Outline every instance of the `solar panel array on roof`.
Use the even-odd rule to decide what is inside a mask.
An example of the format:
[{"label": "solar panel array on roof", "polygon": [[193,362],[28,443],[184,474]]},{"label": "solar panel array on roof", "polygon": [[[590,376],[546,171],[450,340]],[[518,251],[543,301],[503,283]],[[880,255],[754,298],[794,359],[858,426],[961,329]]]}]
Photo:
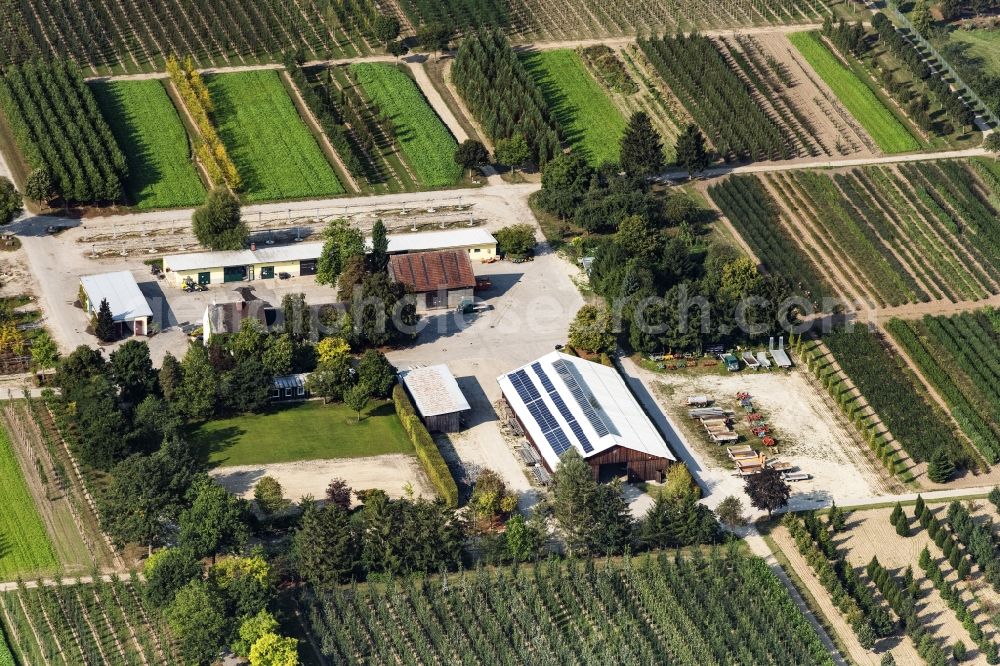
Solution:
[{"label": "solar panel array on roof", "polygon": [[525,371],[521,369],[509,375],[511,383],[524,403],[530,414],[536,421],[556,455],[560,456],[570,449],[571,444],[568,438],[546,404],[542,400],[540,394]]},{"label": "solar panel array on roof", "polygon": [[594,449],[593,446],[575,417],[570,411],[542,366],[537,361],[530,366],[538,376],[543,387],[548,393],[550,397],[571,430],[577,438],[586,453],[592,453]]},{"label": "solar panel array on roof", "polygon": [[592,426],[600,437],[609,435],[610,431],[602,418],[597,412],[592,403],[593,398],[580,384],[568,364],[560,358],[552,364]]}]

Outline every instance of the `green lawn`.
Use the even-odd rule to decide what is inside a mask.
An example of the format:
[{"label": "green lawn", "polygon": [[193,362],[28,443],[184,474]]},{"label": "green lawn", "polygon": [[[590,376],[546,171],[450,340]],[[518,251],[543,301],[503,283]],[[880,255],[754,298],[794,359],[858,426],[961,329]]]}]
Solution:
[{"label": "green lawn", "polygon": [[991,30],[981,29],[974,30],[954,30],[950,34],[948,39],[969,45],[968,53],[973,56],[982,59],[984,67],[989,74],[1000,76],[1000,29]]},{"label": "green lawn", "polygon": [[350,71],[366,94],[392,122],[397,140],[404,155],[424,187],[436,187],[454,185],[462,177],[462,168],[454,162],[454,158],[457,142],[448,129],[430,106],[413,80],[398,68],[382,63],[357,63],[350,66]]},{"label": "green lawn", "polygon": [[226,466],[281,463],[308,460],[361,457],[396,453],[413,454],[414,450],[404,431],[391,402],[375,401],[370,403],[360,423],[356,423],[356,414],[342,404],[323,405],[319,400],[280,407],[266,413],[210,421],[196,430],[195,439],[212,465]]},{"label": "green lawn", "polygon": [[191,159],[187,134],[178,114],[160,81],[154,80],[97,82],[91,86],[102,113],[127,159],[128,176],[124,184],[128,201],[140,209],[194,206],[204,202],[205,192]]},{"label": "green lawn", "polygon": [[344,190],[315,139],[303,122],[280,80],[278,73],[272,70],[254,71],[207,76],[206,81],[215,108],[212,117],[218,128],[219,134],[242,179],[242,192],[246,201],[261,201],[321,197],[342,194]]},{"label": "green lawn", "polygon": [[51,573],[57,568],[57,558],[28,488],[6,432],[0,429],[0,524],[0,580],[8,581],[20,576],[42,573]]},{"label": "green lawn", "polygon": [[602,87],[586,70],[578,54],[570,49],[554,50],[530,53],[523,57],[524,64],[540,88],[547,103],[565,132],[567,143],[584,153],[591,164],[598,165],[604,162],[619,162],[620,142],[626,128],[626,121],[617,108],[606,95]]},{"label": "green lawn", "polygon": [[919,150],[920,144],[865,83],[839,61],[835,55],[828,50],[821,40],[818,32],[800,32],[789,35],[789,39],[802,54],[810,65],[829,86],[847,109],[869,133],[884,153],[898,153]]}]

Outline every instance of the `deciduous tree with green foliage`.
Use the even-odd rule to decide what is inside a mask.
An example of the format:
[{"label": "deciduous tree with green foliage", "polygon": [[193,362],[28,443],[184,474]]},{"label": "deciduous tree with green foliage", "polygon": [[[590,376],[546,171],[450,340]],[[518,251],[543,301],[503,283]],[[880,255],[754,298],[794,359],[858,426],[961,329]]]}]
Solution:
[{"label": "deciduous tree with green foliage", "polygon": [[172,603],[166,608],[166,617],[173,636],[178,641],[182,655],[187,663],[195,664],[212,663],[218,655],[219,650],[225,643],[228,621],[226,617],[223,600],[211,590],[206,582],[200,579],[194,579],[178,591]]},{"label": "deciduous tree with green foliage", "polygon": [[490,157],[489,153],[483,144],[477,140],[473,139],[467,139],[459,145],[454,154],[454,161],[472,174],[473,170],[488,164]]},{"label": "deciduous tree with green foliage", "polygon": [[17,191],[14,185],[8,178],[0,176],[0,226],[4,226],[9,224],[20,215],[23,210],[23,203],[21,195]]},{"label": "deciduous tree with green foliage", "polygon": [[334,286],[340,274],[349,258],[355,256],[364,256],[364,236],[359,230],[352,228],[346,219],[340,218],[330,222],[323,233],[324,245],[317,263],[316,283]]},{"label": "deciduous tree with green foliage", "polygon": [[357,374],[359,383],[367,386],[372,396],[382,398],[388,397],[396,380],[396,368],[391,364],[383,353],[374,349],[369,349],[362,355],[358,365]]},{"label": "deciduous tree with green foliage", "polygon": [[512,256],[526,256],[534,249],[536,243],[534,226],[529,224],[517,224],[504,227],[493,233],[497,241],[499,252]]},{"label": "deciduous tree with green foliage", "polygon": [[144,584],[142,588],[143,596],[151,606],[158,608],[167,608],[172,602],[176,594],[192,580],[201,576],[202,572],[201,564],[190,551],[176,547],[163,549],[149,556],[143,567]]},{"label": "deciduous tree with green foliage", "polygon": [[55,196],[55,190],[51,176],[49,171],[45,167],[40,167],[33,170],[29,175],[25,183],[24,190],[24,195],[29,199],[37,202],[41,204],[46,204],[49,200]]},{"label": "deciduous tree with green foliage", "polygon": [[183,372],[183,379],[178,404],[181,413],[194,420],[205,420],[214,414],[218,398],[219,382],[214,369],[209,361],[207,349],[199,343],[192,343],[189,347],[181,364]]},{"label": "deciduous tree with green foliage", "polygon": [[288,506],[290,502],[284,496],[282,487],[279,481],[272,476],[266,475],[257,482],[254,488],[254,499],[259,510],[265,515],[269,516],[281,511]]},{"label": "deciduous tree with green foliage", "polygon": [[241,215],[240,203],[236,196],[226,188],[216,188],[209,193],[204,204],[195,210],[192,219],[194,233],[200,244],[212,250],[238,250],[244,247],[249,236],[249,230]]},{"label": "deciduous tree with green foliage", "polygon": [[418,26],[416,37],[419,44],[425,49],[436,53],[447,49],[454,34],[453,28],[440,22],[432,22]]},{"label": "deciduous tree with green foliage", "polygon": [[249,655],[250,666],[298,666],[299,662],[298,655],[298,641],[293,637],[283,637],[271,631],[262,635],[252,646]]},{"label": "deciduous tree with green foliage", "polygon": [[568,343],[573,347],[595,353],[609,351],[615,343],[615,337],[612,328],[612,318],[611,313],[607,306],[587,304],[580,308],[570,326]]},{"label": "deciduous tree with green foliage", "polygon": [[370,399],[371,395],[371,389],[365,384],[359,382],[344,393],[343,399],[346,406],[356,413],[357,418],[356,423],[360,423],[362,412]]},{"label": "deciduous tree with green foliage", "polygon": [[35,339],[30,349],[32,368],[37,371],[44,371],[55,367],[59,361],[59,352],[56,344],[47,331],[43,330]]},{"label": "deciduous tree with green foliage", "polygon": [[716,514],[721,522],[730,527],[736,527],[746,524],[746,519],[744,515],[744,509],[742,501],[737,497],[730,495],[723,499],[717,507]]},{"label": "deciduous tree with green foliage", "polygon": [[135,405],[156,390],[158,377],[151,360],[148,346],[145,342],[131,338],[110,354],[109,368],[112,380],[119,388],[121,401]]},{"label": "deciduous tree with green foliage", "polygon": [[179,546],[188,548],[199,558],[211,556],[214,564],[217,554],[238,551],[244,547],[249,537],[249,531],[246,521],[247,507],[245,501],[232,495],[216,482],[208,478],[203,478],[192,488],[193,500],[190,507],[181,514],[179,525]]},{"label": "deciduous tree with green foliage", "polygon": [[517,133],[510,137],[498,139],[495,145],[495,158],[498,163],[511,167],[515,172],[531,157],[531,151],[523,134]]},{"label": "deciduous tree with green foliage", "polygon": [[313,395],[324,398],[324,402],[341,400],[354,383],[354,379],[349,356],[344,355],[333,357],[329,360],[321,363],[306,379],[306,387]]},{"label": "deciduous tree with green foliage", "polygon": [[395,16],[379,13],[374,18],[371,22],[371,32],[374,38],[380,43],[387,46],[390,42],[398,37],[400,33],[400,22]]},{"label": "deciduous tree with green foliage", "polygon": [[629,178],[646,178],[657,174],[662,171],[665,163],[662,141],[658,133],[654,128],[648,115],[642,111],[636,111],[631,116],[626,131],[621,140],[620,161],[621,167]]}]

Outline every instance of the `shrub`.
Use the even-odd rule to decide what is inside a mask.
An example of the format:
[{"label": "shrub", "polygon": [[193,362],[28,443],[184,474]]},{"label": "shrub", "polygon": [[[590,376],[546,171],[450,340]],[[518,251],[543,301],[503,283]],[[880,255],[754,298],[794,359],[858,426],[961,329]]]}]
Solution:
[{"label": "shrub", "polygon": [[455,509],[458,505],[458,489],[454,478],[438,447],[417,414],[410,400],[402,386],[398,384],[393,389],[393,400],[397,414],[416,451],[417,456],[434,487],[450,506]]}]

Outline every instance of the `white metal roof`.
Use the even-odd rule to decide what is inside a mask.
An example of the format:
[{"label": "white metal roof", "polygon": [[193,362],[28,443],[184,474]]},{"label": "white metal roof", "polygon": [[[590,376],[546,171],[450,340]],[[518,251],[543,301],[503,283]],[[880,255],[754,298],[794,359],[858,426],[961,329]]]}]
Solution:
[{"label": "white metal roof", "polygon": [[455,379],[445,364],[415,368],[401,371],[399,377],[409,392],[420,415],[426,417],[470,410],[471,408]]},{"label": "white metal roof", "polygon": [[79,279],[95,312],[103,299],[107,299],[114,321],[130,321],[142,317],[152,317],[152,312],[133,275],[129,270],[116,272],[84,276]]},{"label": "white metal roof", "polygon": [[[496,240],[487,230],[480,228],[459,228],[447,230],[388,235],[388,253],[412,252],[455,248],[491,244],[496,244]],[[370,250],[371,246],[371,237],[366,239],[366,248]]]},{"label": "white metal roof", "polygon": [[613,368],[558,352],[551,352],[534,362],[500,376],[497,380],[506,398],[542,454],[551,469],[555,469],[562,454],[572,445],[584,458],[588,458],[617,446],[639,451],[671,460],[676,460],[660,433],[642,409],[617,371]]},{"label": "white metal roof", "polygon": [[256,250],[217,251],[213,252],[199,252],[164,256],[164,266],[176,271],[193,270],[232,266],[239,266],[316,259],[321,255],[323,242],[304,242],[289,245],[275,246],[258,246]]}]

